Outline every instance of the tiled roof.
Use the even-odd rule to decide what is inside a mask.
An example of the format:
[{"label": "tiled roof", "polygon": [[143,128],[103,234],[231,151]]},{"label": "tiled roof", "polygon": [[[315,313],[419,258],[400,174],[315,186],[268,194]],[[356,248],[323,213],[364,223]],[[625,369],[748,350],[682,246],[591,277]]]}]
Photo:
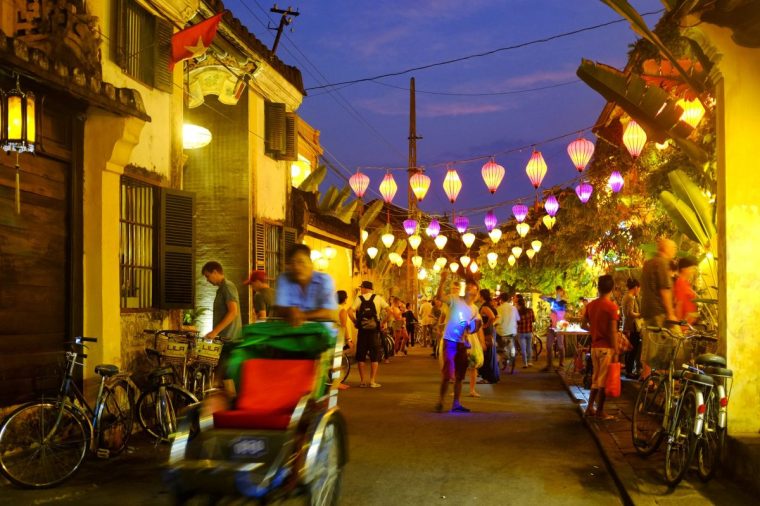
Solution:
[{"label": "tiled roof", "polygon": [[[249,48],[258,54],[264,59],[279,73],[299,91],[302,95],[306,95],[300,70],[297,67],[288,65],[281,60],[262,42],[237,18],[236,19],[228,9],[223,18],[225,25],[228,27],[247,44]],[[204,0],[204,3],[213,11],[217,13],[227,10],[226,9],[222,0]]]}]

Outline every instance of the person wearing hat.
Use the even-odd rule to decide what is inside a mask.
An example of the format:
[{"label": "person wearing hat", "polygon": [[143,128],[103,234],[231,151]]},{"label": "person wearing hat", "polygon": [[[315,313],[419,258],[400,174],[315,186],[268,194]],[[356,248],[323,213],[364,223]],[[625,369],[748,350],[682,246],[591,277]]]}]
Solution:
[{"label": "person wearing hat", "polygon": [[262,270],[252,270],[248,278],[243,284],[251,286],[254,291],[253,303],[256,319],[262,319],[271,316],[271,308],[274,308],[276,297],[275,290],[268,285],[266,272]]},{"label": "person wearing hat", "polygon": [[678,260],[678,274],[673,287],[673,293],[675,305],[675,315],[678,320],[685,320],[690,324],[694,323],[698,316],[698,310],[695,301],[697,295],[691,284],[697,269],[697,260],[693,257],[683,257]]},{"label": "person wearing hat", "polygon": [[[356,358],[360,379],[360,387],[380,388],[380,384],[376,382],[379,363],[382,353],[382,347],[380,333],[382,311],[390,308],[387,302],[382,296],[373,293],[373,282],[364,280],[360,286],[360,294],[356,298],[349,311],[348,315],[357,328]],[[370,369],[369,384],[365,380],[365,361],[368,354],[370,359]]]}]

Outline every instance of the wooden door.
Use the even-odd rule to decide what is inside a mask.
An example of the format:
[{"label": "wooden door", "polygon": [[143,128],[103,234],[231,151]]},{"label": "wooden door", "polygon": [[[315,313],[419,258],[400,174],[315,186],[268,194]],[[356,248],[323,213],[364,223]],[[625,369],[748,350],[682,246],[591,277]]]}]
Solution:
[{"label": "wooden door", "polygon": [[78,229],[77,210],[81,205],[80,174],[76,144],[81,146],[81,122],[72,111],[47,107],[41,126],[41,144],[35,156],[27,153],[20,155],[21,214],[15,213],[15,153],[0,155],[0,405],[13,404],[55,389],[60,381],[63,343],[71,338],[73,329],[81,326],[81,309],[77,309],[81,304],[81,269],[81,234]]}]

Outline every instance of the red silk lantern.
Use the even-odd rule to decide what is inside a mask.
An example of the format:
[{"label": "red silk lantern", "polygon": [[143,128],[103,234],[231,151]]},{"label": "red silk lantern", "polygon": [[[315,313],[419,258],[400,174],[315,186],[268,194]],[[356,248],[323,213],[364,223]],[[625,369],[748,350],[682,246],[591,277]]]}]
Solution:
[{"label": "red silk lantern", "polygon": [[396,193],[397,189],[397,185],[391,173],[387,173],[384,177],[380,185],[380,191],[386,203],[391,203]]},{"label": "red silk lantern", "polygon": [[484,164],[481,171],[483,179],[491,194],[494,194],[503,180],[505,173],[504,167],[496,163],[492,157],[491,160]]},{"label": "red silk lantern", "polygon": [[366,192],[370,182],[370,178],[366,175],[357,170],[356,174],[352,175],[349,179],[349,183],[352,189],[358,198],[362,198]]},{"label": "red silk lantern", "polygon": [[544,206],[547,212],[550,217],[554,217],[559,209],[559,205],[558,201],[554,195],[549,195],[546,200]]},{"label": "red silk lantern", "polygon": [[415,196],[420,203],[424,198],[430,186],[431,180],[428,176],[421,172],[417,172],[411,176],[410,181],[410,185]]},{"label": "red silk lantern", "polygon": [[637,122],[631,119],[625,129],[623,136],[623,142],[630,155],[635,159],[639,156],[647,140],[647,136],[642,127],[637,124]]},{"label": "red silk lantern", "polygon": [[540,151],[534,150],[526,167],[526,173],[535,189],[538,189],[546,174],[547,170],[547,166]]},{"label": "red silk lantern", "polygon": [[462,188],[462,184],[457,172],[455,169],[449,169],[446,175],[443,183],[443,187],[445,192],[451,203],[455,202]]},{"label": "red silk lantern", "polygon": [[593,155],[595,148],[593,142],[581,137],[570,143],[567,148],[567,152],[578,172],[582,172],[585,168]]}]

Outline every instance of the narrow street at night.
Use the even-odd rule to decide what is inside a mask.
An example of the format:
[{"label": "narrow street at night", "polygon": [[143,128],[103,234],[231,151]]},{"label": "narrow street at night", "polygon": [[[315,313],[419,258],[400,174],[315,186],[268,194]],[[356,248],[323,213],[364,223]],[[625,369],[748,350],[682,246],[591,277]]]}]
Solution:
[{"label": "narrow street at night", "polygon": [[[340,404],[348,422],[349,438],[349,463],[345,469],[341,498],[342,505],[521,504],[541,501],[547,504],[622,504],[615,486],[590,435],[575,411],[575,407],[556,374],[517,371],[496,385],[477,385],[482,398],[463,397],[463,403],[474,411],[470,414],[434,413],[438,384],[437,360],[429,356],[429,349],[412,348],[409,356],[394,357],[391,364],[381,364],[379,378],[383,386],[378,389],[358,388],[358,372],[353,368],[348,381],[353,387],[340,393]],[[138,437],[127,455],[111,461],[88,460],[73,479],[54,489],[37,491],[19,490],[4,484],[0,490],[0,505],[41,504],[89,506],[102,504],[159,505],[170,504],[169,495],[161,484],[162,466],[168,456],[168,446],[157,447]]]}]

